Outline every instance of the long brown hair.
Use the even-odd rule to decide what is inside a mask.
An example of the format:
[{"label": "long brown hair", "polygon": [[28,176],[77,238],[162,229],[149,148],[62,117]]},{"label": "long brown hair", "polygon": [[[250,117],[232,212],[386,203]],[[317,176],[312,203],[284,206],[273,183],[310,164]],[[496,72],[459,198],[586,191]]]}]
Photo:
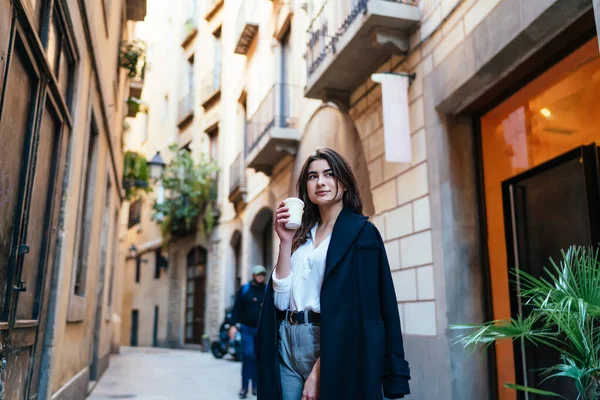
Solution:
[{"label": "long brown hair", "polygon": [[363,204],[361,198],[356,178],[350,165],[344,157],[334,150],[327,148],[319,148],[307,158],[301,170],[296,187],[299,197],[305,204],[304,211],[300,228],[295,233],[292,244],[292,253],[307,241],[310,231],[316,224],[321,222],[320,212],[318,206],[310,201],[307,189],[309,166],[314,160],[326,160],[332,171],[334,180],[342,184],[345,189],[342,199],[343,205],[358,213],[362,213]]}]

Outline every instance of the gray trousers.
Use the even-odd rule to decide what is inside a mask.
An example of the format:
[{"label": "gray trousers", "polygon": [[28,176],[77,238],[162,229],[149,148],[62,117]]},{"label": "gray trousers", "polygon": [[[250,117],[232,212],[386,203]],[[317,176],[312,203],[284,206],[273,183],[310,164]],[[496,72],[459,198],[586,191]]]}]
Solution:
[{"label": "gray trousers", "polygon": [[320,326],[309,324],[297,324],[291,325],[288,321],[284,320],[280,325],[279,330],[279,337],[280,371],[282,388],[283,400],[301,400],[305,382],[310,374],[315,363],[320,356]]}]

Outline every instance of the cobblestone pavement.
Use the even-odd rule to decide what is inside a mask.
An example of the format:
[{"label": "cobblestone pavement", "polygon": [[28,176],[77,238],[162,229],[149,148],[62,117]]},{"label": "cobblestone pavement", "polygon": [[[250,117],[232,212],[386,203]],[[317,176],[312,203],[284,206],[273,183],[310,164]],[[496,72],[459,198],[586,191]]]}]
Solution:
[{"label": "cobblestone pavement", "polygon": [[[121,347],[121,353],[110,357],[110,365],[87,400],[107,400],[122,399],[145,400],[235,400],[241,384],[241,364],[228,359],[217,360],[211,354],[190,350],[177,350],[157,348],[143,348]],[[248,400],[256,399],[249,394]]]}]

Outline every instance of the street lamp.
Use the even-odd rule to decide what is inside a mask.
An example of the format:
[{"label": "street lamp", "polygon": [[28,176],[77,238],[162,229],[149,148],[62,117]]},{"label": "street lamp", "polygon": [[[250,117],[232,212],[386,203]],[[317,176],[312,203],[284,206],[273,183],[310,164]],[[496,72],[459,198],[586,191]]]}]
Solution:
[{"label": "street lamp", "polygon": [[137,246],[136,248],[135,244],[132,244],[128,250],[129,252],[129,256],[132,260],[133,259],[137,257]]},{"label": "street lamp", "polygon": [[160,179],[164,170],[166,166],[165,162],[160,155],[160,151],[157,151],[156,155],[147,163],[150,169],[150,179],[156,182]]}]

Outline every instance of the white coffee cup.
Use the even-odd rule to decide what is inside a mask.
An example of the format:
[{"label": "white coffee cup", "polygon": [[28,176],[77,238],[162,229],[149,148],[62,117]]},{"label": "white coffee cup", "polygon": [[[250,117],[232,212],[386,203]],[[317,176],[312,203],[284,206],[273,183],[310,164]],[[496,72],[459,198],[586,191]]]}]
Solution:
[{"label": "white coffee cup", "polygon": [[304,202],[300,199],[295,197],[291,197],[284,200],[285,207],[288,207],[290,216],[285,226],[287,229],[294,230],[298,229],[301,225],[304,207]]}]

